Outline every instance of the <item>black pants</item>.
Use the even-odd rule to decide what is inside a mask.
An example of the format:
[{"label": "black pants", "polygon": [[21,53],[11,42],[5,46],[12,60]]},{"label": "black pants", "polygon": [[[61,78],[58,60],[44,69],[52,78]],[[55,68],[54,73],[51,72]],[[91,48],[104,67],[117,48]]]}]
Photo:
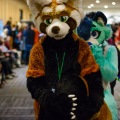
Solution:
[{"label": "black pants", "polygon": [[2,69],[3,72],[4,70],[4,74],[7,75],[12,73],[12,68],[9,61],[5,58],[3,59],[1,59]]}]

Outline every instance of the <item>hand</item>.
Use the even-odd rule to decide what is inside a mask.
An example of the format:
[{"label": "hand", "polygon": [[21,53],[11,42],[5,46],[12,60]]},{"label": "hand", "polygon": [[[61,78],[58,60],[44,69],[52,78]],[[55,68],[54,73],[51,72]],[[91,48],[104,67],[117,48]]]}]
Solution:
[{"label": "hand", "polygon": [[65,96],[68,94],[62,93],[59,95],[58,94],[59,100],[56,101],[60,101],[58,103],[58,107],[60,111],[59,115],[60,114],[62,116],[64,117],[62,118],[67,118],[67,120],[71,119],[72,120],[76,119],[76,117],[75,113],[77,105],[76,101],[77,99],[75,95],[73,94],[69,94],[71,95]]},{"label": "hand", "polygon": [[67,96],[72,99],[73,102],[72,107],[70,114],[72,116],[71,119],[72,120],[73,120],[77,117],[76,116],[74,112],[76,109],[77,103],[75,101],[78,99],[74,96],[76,95],[71,95],[73,94]]},{"label": "hand", "polygon": [[93,55],[96,59],[100,57],[101,56],[103,56],[103,48],[101,46],[93,45],[91,46],[91,50],[93,54]]},{"label": "hand", "polygon": [[[52,118],[50,119],[57,119],[60,120],[62,119],[71,120],[69,119],[74,120],[76,118],[75,113],[77,104],[74,102],[78,99],[74,96],[76,95],[67,95],[66,93],[62,93],[56,94],[57,93],[51,93],[53,94],[49,94],[49,96],[47,96],[45,101],[44,104],[43,108],[44,106],[44,111],[48,117],[52,115]],[[43,103],[40,104],[43,105]],[[58,118],[59,115],[59,119]]]}]

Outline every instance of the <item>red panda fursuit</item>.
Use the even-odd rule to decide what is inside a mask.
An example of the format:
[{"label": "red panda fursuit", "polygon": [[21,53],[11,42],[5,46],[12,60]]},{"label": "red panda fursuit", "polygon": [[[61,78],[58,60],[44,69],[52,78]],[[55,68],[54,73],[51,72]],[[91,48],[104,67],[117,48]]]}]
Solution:
[{"label": "red panda fursuit", "polygon": [[97,65],[89,47],[85,41],[80,38],[73,32],[79,25],[84,16],[83,11],[81,7],[82,1],[80,0],[27,0],[28,5],[35,23],[40,32],[45,34],[44,38],[40,40],[40,42],[34,45],[31,51],[29,60],[28,69],[26,73],[27,81],[27,88],[30,93],[32,98],[34,99],[34,103],[35,115],[36,120],[111,120],[111,114],[107,106],[104,101],[103,89],[102,84],[101,77],[101,73],[98,65]]}]

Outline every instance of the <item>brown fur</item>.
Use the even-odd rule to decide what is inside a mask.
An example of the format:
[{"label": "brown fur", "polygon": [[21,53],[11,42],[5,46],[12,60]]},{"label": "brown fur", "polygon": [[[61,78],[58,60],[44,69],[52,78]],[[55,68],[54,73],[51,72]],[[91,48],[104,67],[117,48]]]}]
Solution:
[{"label": "brown fur", "polygon": [[52,33],[57,34],[59,33],[60,29],[58,26],[54,26],[52,29]]},{"label": "brown fur", "polygon": [[[91,52],[87,43],[83,40],[79,39],[79,51],[80,51],[78,55],[78,62],[81,66],[81,74],[80,72],[81,77],[83,77],[87,74],[91,74],[90,73],[98,71],[99,69],[98,65],[96,63],[94,58],[91,54]],[[36,77],[34,78],[41,76],[45,74],[44,58],[44,52],[41,44],[43,43],[39,43],[37,44],[32,48],[30,56],[30,60],[28,70],[26,76],[27,77]],[[78,39],[78,38],[74,33],[73,36],[74,40]],[[83,57],[85,61],[83,63],[82,59]],[[87,53],[87,57],[86,55]]]},{"label": "brown fur", "polygon": [[39,28],[42,33],[46,33],[46,29],[48,25],[44,24],[46,23],[41,23],[39,27]]},{"label": "brown fur", "polygon": [[74,30],[75,29],[77,25],[76,21],[72,18],[70,17],[66,23],[69,25],[70,29],[70,30]]}]

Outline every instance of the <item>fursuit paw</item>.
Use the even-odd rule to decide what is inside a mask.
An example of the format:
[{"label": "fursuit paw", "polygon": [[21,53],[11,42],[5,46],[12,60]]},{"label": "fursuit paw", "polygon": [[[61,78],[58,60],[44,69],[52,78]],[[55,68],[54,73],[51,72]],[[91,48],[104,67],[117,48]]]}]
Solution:
[{"label": "fursuit paw", "polygon": [[[44,101],[45,105],[42,107],[44,107],[43,110],[44,108],[44,113],[43,117],[44,117],[48,120],[48,119],[59,120],[75,120],[76,118],[75,111],[76,113],[76,105],[77,107],[76,101],[77,99],[75,95],[71,94],[69,95],[65,93],[61,93],[57,94],[55,93],[50,95],[49,94],[49,98],[48,96],[45,102]],[[58,117],[59,115],[59,119]],[[42,114],[42,111],[41,112]]]},{"label": "fursuit paw", "polygon": [[96,59],[102,56],[103,56],[103,48],[101,46],[93,45],[91,46],[91,50],[93,54],[93,55]]},{"label": "fursuit paw", "polygon": [[71,120],[74,120],[76,117],[75,113],[77,104],[76,101],[77,99],[75,95],[73,94],[67,96],[71,99],[72,99],[73,105],[72,103],[72,108],[70,113],[71,117]]}]

